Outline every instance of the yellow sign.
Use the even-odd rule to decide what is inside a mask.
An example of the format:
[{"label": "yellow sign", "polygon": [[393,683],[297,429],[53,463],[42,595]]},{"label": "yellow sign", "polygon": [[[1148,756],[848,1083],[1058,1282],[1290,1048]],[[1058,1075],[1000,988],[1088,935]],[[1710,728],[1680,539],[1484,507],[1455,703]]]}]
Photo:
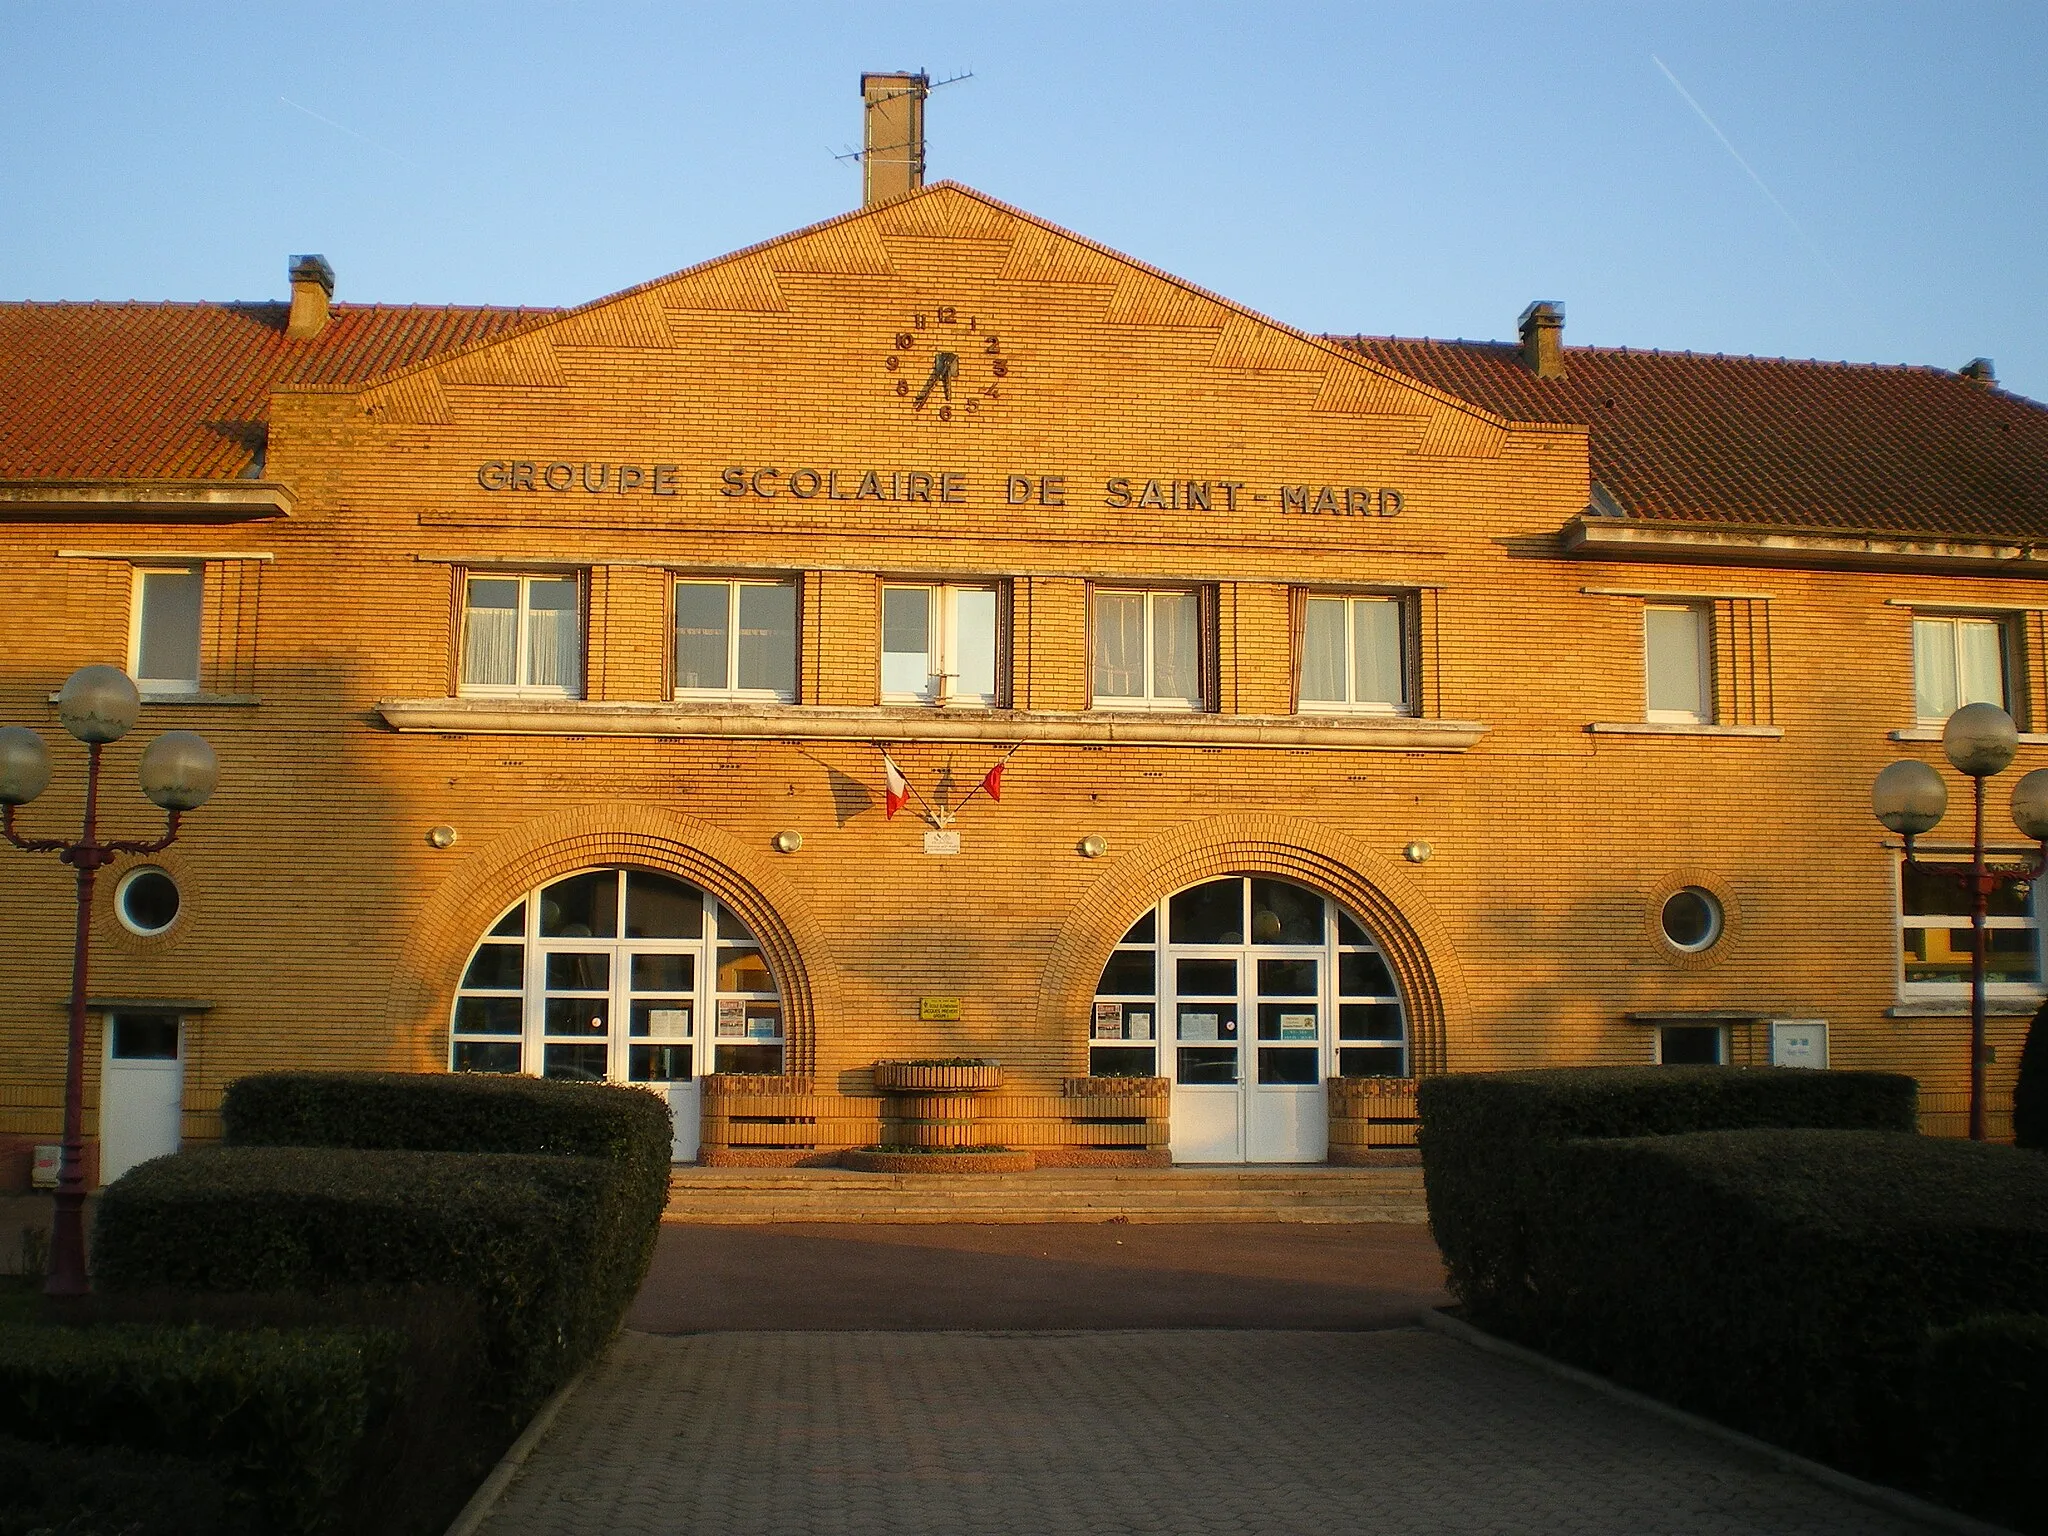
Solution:
[{"label": "yellow sign", "polygon": [[921,997],[919,1004],[919,1021],[932,1022],[957,1022],[962,1018],[961,1000],[957,997]]}]

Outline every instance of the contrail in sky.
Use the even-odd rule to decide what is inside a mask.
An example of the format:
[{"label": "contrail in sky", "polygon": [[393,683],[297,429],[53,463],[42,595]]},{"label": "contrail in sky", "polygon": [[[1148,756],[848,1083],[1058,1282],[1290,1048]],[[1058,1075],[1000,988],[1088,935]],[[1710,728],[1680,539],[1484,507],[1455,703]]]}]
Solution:
[{"label": "contrail in sky", "polygon": [[1782,202],[1744,158],[1720,128],[1662,60],[1653,53],[1653,61],[1686,103],[1715,136],[1739,166],[1777,210],[1823,267],[1846,288],[1846,281]]},{"label": "contrail in sky", "polygon": [[372,139],[281,95],[277,98],[283,103],[324,124],[355,138],[408,165],[413,164],[403,156]]}]

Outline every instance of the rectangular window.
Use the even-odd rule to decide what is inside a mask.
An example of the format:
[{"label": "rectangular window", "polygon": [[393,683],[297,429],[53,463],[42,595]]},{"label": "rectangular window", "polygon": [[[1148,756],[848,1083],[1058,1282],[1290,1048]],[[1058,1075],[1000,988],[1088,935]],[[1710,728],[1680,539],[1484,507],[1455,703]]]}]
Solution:
[{"label": "rectangular window", "polygon": [[1657,1031],[1658,1062],[1665,1065],[1726,1065],[1728,1058],[1725,1027],[1719,1025],[1661,1025]]},{"label": "rectangular window", "polygon": [[677,698],[713,698],[792,703],[797,697],[797,590],[795,581],[718,581],[678,580],[674,590],[674,693]]},{"label": "rectangular window", "polygon": [[[1972,939],[1967,861],[1920,860],[1914,865],[1900,864],[1900,914],[1901,994],[1909,999],[1965,998],[1969,995]],[[2040,920],[2032,893],[2021,895],[2011,882],[1999,881],[1989,895],[1986,938],[1986,978],[1988,995],[2031,998],[2040,995],[2042,979]]]},{"label": "rectangular window", "polygon": [[1201,595],[1194,590],[1096,590],[1093,595],[1093,703],[1097,708],[1199,710],[1205,706],[1206,686]]},{"label": "rectangular window", "polygon": [[575,576],[469,576],[465,580],[462,625],[461,690],[466,693],[497,693],[565,697],[578,696],[582,686],[580,583]]},{"label": "rectangular window", "polygon": [[883,586],[881,695],[884,702],[989,707],[997,702],[999,593],[992,587],[887,585]]},{"label": "rectangular window", "polygon": [[1962,705],[1983,701],[2007,708],[2005,628],[1993,619],[1916,616],[1913,623],[1915,710],[1918,721],[1931,724],[1943,722]]},{"label": "rectangular window", "polygon": [[1353,711],[1376,713],[1407,713],[1410,707],[1406,604],[1396,597],[1309,597],[1302,599],[1299,699],[1303,712]]},{"label": "rectangular window", "polygon": [[203,583],[200,571],[190,567],[141,569],[135,571],[130,673],[144,693],[196,693],[199,689],[200,647]]},{"label": "rectangular window", "polygon": [[1710,610],[1702,605],[1651,605],[1644,608],[1647,721],[1661,723],[1711,724],[1714,720],[1712,688],[1712,649],[1710,637]]}]

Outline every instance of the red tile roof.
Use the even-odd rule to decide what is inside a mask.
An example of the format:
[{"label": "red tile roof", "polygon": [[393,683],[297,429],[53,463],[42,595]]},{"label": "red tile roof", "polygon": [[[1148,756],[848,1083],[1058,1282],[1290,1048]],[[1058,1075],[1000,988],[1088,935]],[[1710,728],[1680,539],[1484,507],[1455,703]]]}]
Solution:
[{"label": "red tile roof", "polygon": [[0,479],[235,478],[248,472],[258,459],[273,386],[287,381],[348,384],[500,334],[554,311],[505,308],[337,305],[320,336],[292,341],[283,334],[289,306],[281,303],[16,303],[0,303]]},{"label": "red tile roof", "polygon": [[[1941,536],[2048,537],[2048,408],[1935,368],[1870,366],[1596,348],[1565,348],[1566,378],[1540,380],[1524,367],[1514,344],[1333,336],[1334,342],[1513,420],[1579,423],[1589,427],[1593,475],[1632,517]],[[353,384],[514,330],[561,311],[517,308],[339,305],[319,337],[299,342],[285,338],[286,304],[0,303],[0,479],[237,478],[258,465],[271,388],[282,383]]]},{"label": "red tile roof", "polygon": [[2048,409],[2022,397],[1986,388],[1947,370],[1600,348],[1565,347],[1566,377],[1540,380],[1523,364],[1516,344],[1363,337],[1328,338],[1404,373],[1516,421],[1586,424],[1590,431],[1591,472],[1631,517],[1950,537],[2048,537]]}]

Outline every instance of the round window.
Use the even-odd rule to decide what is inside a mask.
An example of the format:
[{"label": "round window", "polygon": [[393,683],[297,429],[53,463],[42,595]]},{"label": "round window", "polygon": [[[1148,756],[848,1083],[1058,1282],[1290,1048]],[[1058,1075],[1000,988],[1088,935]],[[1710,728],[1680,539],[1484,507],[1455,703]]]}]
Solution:
[{"label": "round window", "polygon": [[180,911],[181,899],[178,886],[169,874],[160,868],[149,866],[136,869],[125,875],[117,888],[115,905],[118,915],[125,926],[135,933],[147,936],[162,933],[174,923]]},{"label": "round window", "polygon": [[1723,925],[1722,907],[1717,898],[1702,888],[1690,886],[1673,893],[1663,904],[1660,920],[1663,936],[1676,948],[1690,953],[1709,949],[1721,936]]}]

